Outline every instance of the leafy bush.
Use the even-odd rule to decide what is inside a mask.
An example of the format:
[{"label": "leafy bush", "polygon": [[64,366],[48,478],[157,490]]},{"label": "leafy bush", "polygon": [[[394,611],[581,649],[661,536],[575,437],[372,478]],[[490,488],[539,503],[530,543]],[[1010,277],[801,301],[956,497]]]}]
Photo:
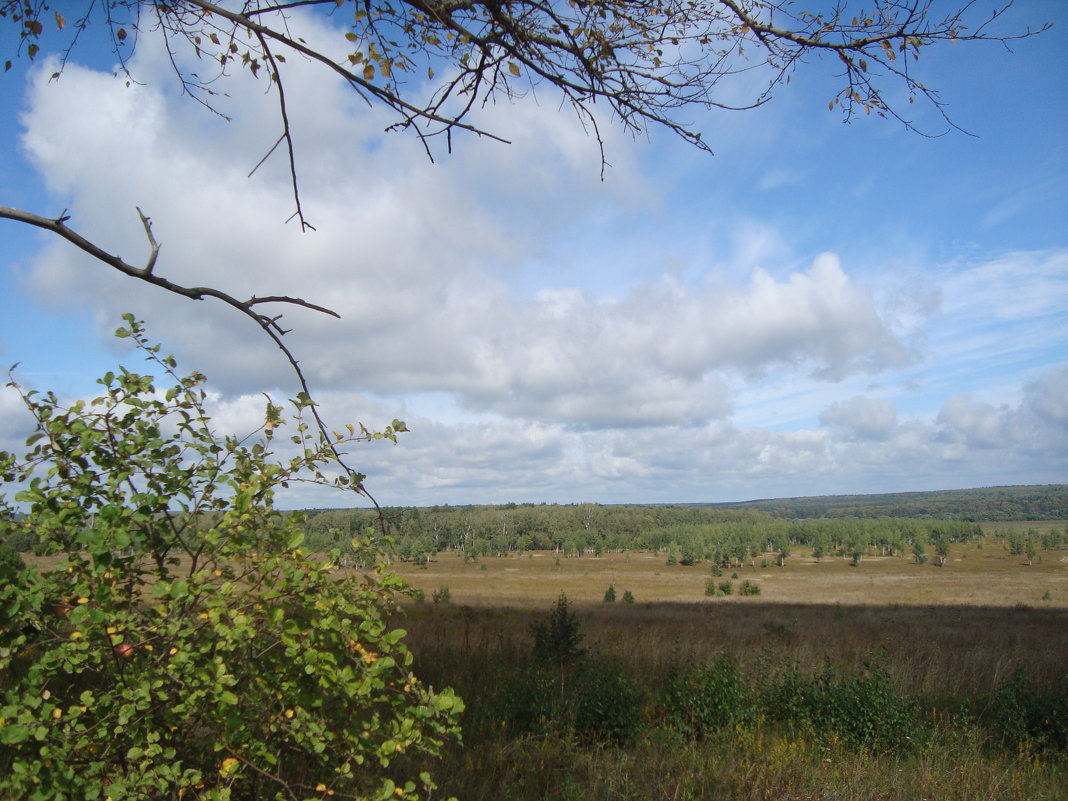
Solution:
[{"label": "leafy bush", "polygon": [[14,548],[4,542],[0,547],[0,583],[13,583],[18,575],[20,571],[24,570],[26,566],[19,553]]},{"label": "leafy bush", "polygon": [[616,602],[616,593],[614,585],[610,585],[607,589],[604,594],[603,601],[606,603]]},{"label": "leafy bush", "polygon": [[630,590],[626,590],[621,598],[623,603],[633,604],[635,601],[633,594]]},{"label": "leafy bush", "polygon": [[446,585],[444,585],[432,591],[432,602],[436,604],[446,604],[451,603],[451,593],[450,588]]},{"label": "leafy bush", "polygon": [[749,722],[754,716],[756,709],[750,687],[742,676],[734,659],[728,653],[720,653],[711,664],[699,667],[681,668],[677,666],[668,673],[663,700],[667,719],[673,727],[690,737],[699,738],[707,736],[717,730]]},{"label": "leafy bush", "polygon": [[[290,480],[328,481],[322,472],[335,461],[331,443],[300,420],[311,401],[298,397],[293,458],[274,460],[274,433],[282,424],[281,409],[269,403],[258,442],[216,435],[204,411],[200,374],[177,378],[174,361],[144,341],[142,327],[130,317],[118,335],[131,338],[175,384],[158,392],[151,376],[126,371],[103,376],[101,396],[62,407],[52,394],[21,393],[37,424],[23,462],[2,454],[3,476],[24,486],[15,499],[30,506],[29,520],[47,551],[61,557],[55,568],[25,571],[25,582],[0,587],[0,797],[51,801],[186,798],[241,801],[319,797],[380,798],[431,787],[430,776],[413,767],[395,774],[397,755],[435,754],[458,734],[456,720],[463,703],[448,689],[435,693],[413,676],[403,631],[390,629],[386,618],[403,583],[380,562],[359,580],[337,572],[337,552],[322,558],[303,551],[299,521],[272,509],[273,492]],[[340,486],[357,485],[361,477],[345,473],[333,482]],[[353,430],[348,442],[378,436]]]},{"label": "leafy bush", "polygon": [[744,596],[755,596],[760,594],[761,590],[760,585],[747,579],[743,581],[739,589],[739,595]]},{"label": "leafy bush", "polygon": [[577,690],[573,725],[576,732],[583,740],[624,744],[630,741],[641,732],[643,726],[641,694],[619,668],[606,661],[599,661],[589,665],[582,675]]},{"label": "leafy bush", "polygon": [[888,675],[878,667],[868,666],[863,674],[843,679],[829,668],[815,676],[806,676],[794,667],[778,673],[764,692],[768,718],[824,734],[832,734],[858,746],[886,748],[904,747],[918,744],[922,731],[914,699],[896,693]]},{"label": "leafy bush", "polygon": [[1018,668],[996,688],[991,701],[984,714],[985,722],[996,732],[999,739],[1016,746],[1027,745],[1065,749],[1068,745],[1068,676],[1058,685],[1043,692],[1035,688],[1020,668]]}]

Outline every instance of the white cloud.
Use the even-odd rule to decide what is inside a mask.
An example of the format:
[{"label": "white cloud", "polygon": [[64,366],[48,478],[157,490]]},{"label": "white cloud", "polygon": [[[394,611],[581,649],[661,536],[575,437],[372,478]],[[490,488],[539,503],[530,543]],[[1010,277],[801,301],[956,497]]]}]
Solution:
[{"label": "white cloud", "polygon": [[828,427],[841,430],[847,439],[866,441],[885,441],[897,425],[897,411],[893,401],[856,396],[845,401],[834,403],[819,416],[821,424]]},{"label": "white cloud", "polygon": [[[32,89],[23,144],[76,229],[136,264],[148,250],[134,206],[152,215],[162,250],[157,273],[184,284],[217,286],[236,295],[291,294],[338,310],[341,321],[298,309],[286,311],[287,341],[316,387],[328,420],[381,426],[397,415],[413,428],[398,444],[355,449],[352,456],[384,503],[520,500],[716,500],[822,491],[951,486],[1065,476],[1068,372],[1041,369],[1064,354],[1019,364],[1020,355],[1063,346],[1068,250],[1020,252],[936,268],[887,245],[859,260],[817,251],[843,242],[830,224],[813,250],[799,256],[787,227],[732,204],[731,188],[708,187],[708,203],[669,204],[671,178],[638,158],[638,146],[607,125],[611,166],[601,184],[597,147],[569,112],[531,102],[487,108],[482,120],[514,145],[458,137],[453,154],[432,165],[411,137],[380,135],[388,117],[355,103],[344,86],[324,81],[297,60],[287,78],[305,209],[316,233],[283,224],[293,209],[287,164],[278,153],[250,178],[246,175],[277,137],[276,100],[243,76],[230,85],[228,124],[175,95],[160,50],[140,49],[133,64],[142,87],[70,65],[59,83],[46,84],[47,64]],[[186,366],[209,374],[213,412],[224,430],[249,430],[262,412],[261,390],[292,392],[283,361],[254,325],[214,301],[183,301],[116,275],[60,242],[50,242],[34,262],[25,284],[49,308],[92,309],[105,340],[124,310],[138,313]],[[765,187],[818,193],[831,188],[795,182],[819,169],[781,158],[752,167],[738,158],[717,175],[744,171],[766,205]],[[870,265],[907,263],[907,278],[883,277]],[[726,132],[727,139],[746,139],[764,111]],[[0,402],[0,424],[14,418],[10,403]],[[859,176],[878,175],[867,152]],[[663,170],[694,169],[689,155]]]},{"label": "white cloud", "polygon": [[[439,166],[412,155],[411,142],[388,138],[370,159],[352,140],[370,135],[367,115],[344,100],[344,90],[298,68],[288,78],[295,120],[310,119],[316,145],[301,175],[307,213],[319,230],[309,234],[280,224],[293,204],[284,162],[274,163],[249,180],[244,173],[259,153],[248,150],[250,120],[270,119],[272,100],[252,81],[236,82],[230,104],[239,126],[189,115],[176,99],[152,88],[164,75],[132,90],[116,79],[71,66],[58,85],[38,83],[26,118],[26,147],[55,190],[72,195],[73,226],[134,262],[147,249],[133,207],[139,205],[154,218],[156,237],[164,244],[156,272],[186,285],[213,284],[242,299],[255,293],[296,295],[338,310],[341,321],[299,311],[286,313],[294,334],[287,340],[315,385],[398,397],[409,392],[452,392],[466,409],[586,428],[701,423],[728,415],[732,406],[724,371],[756,376],[785,364],[833,381],[858,372],[877,372],[907,361],[907,348],[884,323],[869,292],[851,280],[834,254],[826,254],[781,280],[758,266],[746,283],[707,266],[709,280],[695,286],[665,275],[634,286],[619,298],[606,298],[563,285],[526,297],[511,285],[511,271],[546,258],[545,226],[582,218],[592,197],[627,200],[641,180],[627,164],[625,143],[612,172],[614,189],[601,188],[590,141],[570,116],[529,104],[491,118],[503,130],[521,130],[524,136],[509,148],[484,142]],[[34,266],[31,283],[39,297],[97,304],[104,331],[120,312],[132,309],[152,321],[153,332],[175,345],[184,361],[206,372],[225,392],[246,391],[275,383],[284,364],[255,327],[212,300],[193,305],[111,274],[61,243],[52,243]],[[750,264],[787,258],[782,238],[764,225],[739,228],[731,251]],[[149,54],[135,69],[162,68]],[[550,171],[529,168],[546,161],[564,167]],[[566,236],[548,251],[566,253]],[[108,114],[87,115],[94,103]]]}]

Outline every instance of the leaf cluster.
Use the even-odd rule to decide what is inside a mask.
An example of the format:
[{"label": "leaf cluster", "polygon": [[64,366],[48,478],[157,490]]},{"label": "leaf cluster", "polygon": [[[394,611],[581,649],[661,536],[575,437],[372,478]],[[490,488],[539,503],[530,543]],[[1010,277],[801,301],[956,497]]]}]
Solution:
[{"label": "leaf cluster", "polygon": [[[394,595],[406,587],[381,561],[360,577],[338,570],[338,552],[319,557],[303,551],[299,519],[273,510],[273,492],[291,481],[325,482],[333,444],[299,421],[307,400],[296,400],[295,456],[280,460],[271,447],[284,422],[280,408],[269,403],[256,439],[217,436],[204,412],[203,376],[174,377],[174,362],[145,341],[141,325],[129,317],[119,336],[132,337],[175,384],[160,391],[151,377],[122,369],[101,379],[101,396],[63,408],[53,395],[21,392],[38,425],[25,460],[6,457],[7,471],[22,484],[15,500],[30,507],[26,521],[51,559],[0,589],[0,796],[40,801],[105,798],[278,799],[403,797],[432,789],[430,775],[395,766],[399,755],[432,755],[458,735],[457,717],[464,705],[450,690],[433,691],[413,674],[403,632],[388,624]],[[2,525],[14,526],[9,506]]]}]

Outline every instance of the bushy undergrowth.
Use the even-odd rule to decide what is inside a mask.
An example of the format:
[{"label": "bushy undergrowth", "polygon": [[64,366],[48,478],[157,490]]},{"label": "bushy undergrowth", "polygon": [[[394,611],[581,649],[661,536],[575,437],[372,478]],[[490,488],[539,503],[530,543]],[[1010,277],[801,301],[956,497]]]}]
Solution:
[{"label": "bushy undergrowth", "polygon": [[1015,801],[1058,798],[1054,791],[1068,776],[1063,744],[1064,694],[1035,687],[1023,674],[1011,675],[993,692],[970,688],[958,698],[924,696],[903,684],[892,653],[883,653],[856,669],[834,664],[805,668],[773,648],[744,662],[728,651],[652,650],[629,654],[640,635],[596,639],[597,628],[584,626],[584,615],[612,615],[599,604],[585,613],[561,600],[530,627],[522,615],[508,611],[501,620],[516,639],[493,634],[489,624],[477,643],[462,643],[435,620],[436,644],[419,652],[420,663],[433,664],[440,680],[456,684],[470,702],[464,720],[465,748],[447,756],[442,781],[451,791],[470,799],[621,801],[788,798],[889,799],[894,800],[999,798]]},{"label": "bushy undergrowth", "polygon": [[[103,377],[99,397],[62,406],[53,395],[21,394],[37,425],[23,460],[0,452],[0,478],[22,488],[14,498],[30,510],[23,523],[0,496],[0,537],[13,528],[32,530],[40,550],[50,556],[44,567],[20,569],[14,580],[0,584],[0,798],[24,801],[162,801],[300,801],[331,796],[362,801],[429,793],[434,785],[420,762],[401,772],[395,759],[432,755],[457,737],[462,702],[448,689],[435,692],[413,674],[404,632],[388,625],[395,597],[405,586],[383,561],[372,562],[361,576],[338,570],[338,554],[308,554],[297,521],[272,509],[273,492],[288,481],[326,482],[334,445],[299,419],[311,401],[298,398],[292,458],[273,456],[282,411],[270,403],[257,442],[217,435],[205,414],[201,375],[177,377],[174,363],[144,341],[140,326],[131,317],[120,335],[134,339],[155,367],[176,382],[157,392],[153,377],[124,370]],[[338,481],[346,486],[358,478],[345,473]]]}]

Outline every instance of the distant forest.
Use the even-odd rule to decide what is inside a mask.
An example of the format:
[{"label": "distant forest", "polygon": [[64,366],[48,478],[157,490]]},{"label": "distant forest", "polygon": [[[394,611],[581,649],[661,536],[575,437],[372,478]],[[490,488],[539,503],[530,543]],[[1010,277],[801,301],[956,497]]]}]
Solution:
[{"label": "distant forest", "polygon": [[899,517],[922,519],[945,519],[984,522],[1055,520],[1068,519],[1068,485],[1008,486],[972,489],[865,495],[842,495],[763,500],[711,505],[717,508],[739,508],[765,511],[775,516],[789,519],[858,517],[862,518]]},{"label": "distant forest", "polygon": [[[369,564],[383,550],[397,558],[423,562],[450,551],[471,560],[533,550],[553,551],[563,558],[596,555],[612,551],[660,551],[685,564],[707,561],[727,567],[764,559],[785,560],[796,545],[809,549],[818,557],[844,556],[858,561],[865,556],[911,554],[918,560],[942,558],[951,544],[983,536],[979,522],[1068,520],[1068,484],[876,495],[812,497],[719,504],[633,505],[507,503],[503,505],[388,507],[381,509],[314,509],[288,513],[301,517],[306,547],[319,551],[337,550],[345,564]],[[1068,527],[1044,532],[994,531],[1014,552],[1025,553],[1036,547],[1055,548],[1068,543]],[[29,525],[13,521],[4,543],[17,551],[48,551]],[[202,526],[213,525],[212,515],[203,516]]]},{"label": "distant forest", "polygon": [[[847,556],[858,561],[866,555],[914,554],[918,559],[926,557],[927,546],[941,556],[950,542],[966,541],[983,535],[978,522],[1068,519],[1068,485],[1057,485],[881,495],[786,499],[724,504],[685,504],[681,505],[515,504],[472,506],[386,507],[379,513],[365,509],[304,510],[306,545],[312,548],[349,550],[354,537],[372,532],[397,556],[423,562],[441,552],[456,552],[471,559],[532,550],[551,550],[568,557],[626,550],[666,551],[685,563],[709,561],[730,567],[768,555],[784,561],[793,545],[809,548],[818,556]],[[1061,533],[1046,536],[1045,546],[1060,547]]]}]

